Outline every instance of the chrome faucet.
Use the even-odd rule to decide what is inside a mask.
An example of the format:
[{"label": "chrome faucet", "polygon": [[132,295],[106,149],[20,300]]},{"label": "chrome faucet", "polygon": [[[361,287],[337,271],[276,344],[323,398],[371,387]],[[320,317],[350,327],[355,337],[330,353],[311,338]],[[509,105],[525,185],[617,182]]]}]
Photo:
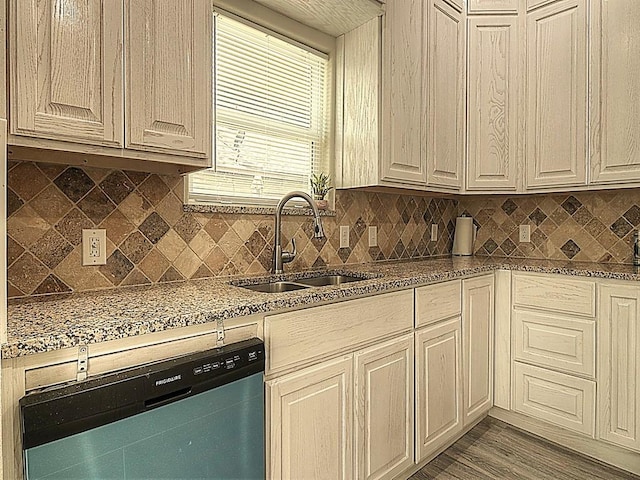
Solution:
[{"label": "chrome faucet", "polygon": [[293,191],[283,196],[276,207],[275,220],[274,246],[272,268],[272,273],[277,274],[283,273],[283,264],[288,263],[294,260],[296,256],[295,238],[291,240],[293,248],[291,252],[282,251],[281,226],[283,209],[286,203],[293,198],[299,197],[303,199],[309,204],[313,211],[314,217],[314,238],[324,238],[324,233],[318,209],[315,203],[307,193],[300,191]]}]

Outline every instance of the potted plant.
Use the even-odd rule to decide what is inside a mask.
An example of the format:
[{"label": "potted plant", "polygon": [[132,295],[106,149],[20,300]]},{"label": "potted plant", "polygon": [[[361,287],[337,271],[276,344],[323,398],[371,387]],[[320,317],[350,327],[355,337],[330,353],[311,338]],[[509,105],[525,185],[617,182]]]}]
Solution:
[{"label": "potted plant", "polygon": [[326,209],[328,205],[328,201],[325,198],[326,194],[333,188],[330,184],[331,180],[329,175],[325,174],[323,171],[318,174],[312,174],[310,180],[311,187],[314,199],[318,207],[322,209]]}]

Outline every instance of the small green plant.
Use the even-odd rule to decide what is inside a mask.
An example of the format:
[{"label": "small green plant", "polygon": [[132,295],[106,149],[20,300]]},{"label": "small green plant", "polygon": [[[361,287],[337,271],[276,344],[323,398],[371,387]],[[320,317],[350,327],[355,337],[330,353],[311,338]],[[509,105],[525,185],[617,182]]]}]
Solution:
[{"label": "small green plant", "polygon": [[318,174],[312,174],[310,180],[311,187],[313,194],[316,199],[324,199],[325,195],[333,188],[330,184],[331,182],[330,176],[322,172]]}]

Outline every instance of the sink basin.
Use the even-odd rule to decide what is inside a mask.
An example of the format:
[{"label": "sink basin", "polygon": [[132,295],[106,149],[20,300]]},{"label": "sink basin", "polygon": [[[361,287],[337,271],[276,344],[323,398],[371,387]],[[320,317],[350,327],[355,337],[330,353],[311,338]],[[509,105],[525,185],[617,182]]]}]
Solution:
[{"label": "sink basin", "polygon": [[321,286],[338,285],[346,283],[365,280],[366,279],[351,276],[336,274],[332,274],[309,278],[296,280],[297,283],[306,285],[311,286]]},{"label": "sink basin", "polygon": [[230,282],[230,284],[257,292],[266,293],[280,293],[289,292],[312,287],[337,286],[348,283],[367,280],[373,277],[369,276],[358,276],[328,272],[324,274],[320,274],[306,278],[296,278],[270,281],[266,279],[262,283],[250,284],[245,280],[239,280]]},{"label": "sink basin", "polygon": [[307,286],[299,284],[288,282],[281,281],[279,282],[275,282],[258,284],[250,285],[242,285],[243,288],[249,289],[253,291],[265,293],[280,293],[298,290],[308,288]]}]

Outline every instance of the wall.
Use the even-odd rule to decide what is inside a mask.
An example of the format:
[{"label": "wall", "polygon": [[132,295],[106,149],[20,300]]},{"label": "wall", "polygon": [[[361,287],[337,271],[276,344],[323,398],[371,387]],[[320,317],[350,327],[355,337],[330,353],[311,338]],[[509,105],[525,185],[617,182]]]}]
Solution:
[{"label": "wall", "polygon": [[[23,162],[11,162],[8,174],[8,290],[11,297],[79,291],[238,274],[265,274],[271,266],[271,246],[273,242],[273,215],[257,215],[184,212],[181,200],[183,178],[123,171]],[[299,254],[297,260],[285,268],[290,271],[312,267],[337,266],[388,259],[413,258],[449,254],[451,250],[453,222],[458,209],[456,200],[389,194],[342,191],[336,193],[336,216],[323,218],[326,239],[310,239],[312,223],[309,217],[285,216],[283,223],[283,240],[295,237]],[[108,260],[105,266],[81,266],[81,232],[82,228],[103,228],[107,230]],[[350,225],[350,248],[339,248],[339,225]],[[368,248],[368,225],[378,225],[378,247]],[[437,222],[441,233],[437,242],[429,241],[431,222]]]},{"label": "wall", "polygon": [[[632,263],[632,250],[633,234],[640,226],[640,189],[621,189],[577,193],[534,195],[515,197],[495,196],[467,197],[461,199],[459,205],[460,213],[466,212],[472,215],[479,227],[475,249],[476,255],[484,255],[620,263]],[[519,224],[531,224],[531,243],[518,243]]]}]

